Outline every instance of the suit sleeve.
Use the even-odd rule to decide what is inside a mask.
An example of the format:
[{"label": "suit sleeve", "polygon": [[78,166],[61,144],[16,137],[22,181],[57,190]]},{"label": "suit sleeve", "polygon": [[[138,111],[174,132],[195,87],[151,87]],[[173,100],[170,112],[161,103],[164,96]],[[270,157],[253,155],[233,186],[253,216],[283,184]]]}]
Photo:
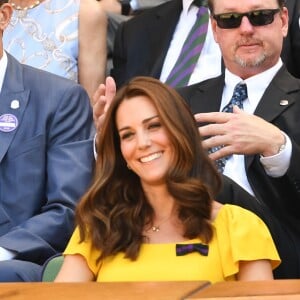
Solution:
[{"label": "suit sleeve", "polygon": [[[287,203],[289,210],[290,211],[292,216],[299,220],[300,216],[300,173],[299,169],[300,163],[300,149],[299,142],[298,142],[294,139],[291,140],[292,144],[292,152],[291,161],[288,169],[286,175],[282,177],[282,179],[287,181],[286,189],[288,189],[288,194],[291,195],[290,198],[290,203]],[[300,234],[300,227],[298,224],[299,232]]]},{"label": "suit sleeve", "polygon": [[[45,149],[39,151],[39,155],[44,156],[41,160],[33,158],[29,165],[38,172],[41,182],[30,182],[29,188],[35,192],[26,191],[24,187],[24,203],[28,202],[28,209],[32,214],[22,222],[10,228],[8,232],[0,236],[0,246],[17,253],[16,259],[26,260],[41,264],[52,255],[63,251],[74,229],[74,210],[77,202],[86,189],[90,182],[94,163],[92,143],[92,116],[88,97],[85,91],[78,85],[70,84],[65,92],[58,92],[60,97],[56,103],[55,109],[47,119]],[[45,95],[44,103],[46,107],[46,101],[51,101],[50,97]],[[33,198],[38,194],[39,199],[28,199],[27,195]],[[23,210],[18,213],[27,213]],[[42,186],[38,190],[36,186]],[[18,210],[17,206],[14,211]]]}]

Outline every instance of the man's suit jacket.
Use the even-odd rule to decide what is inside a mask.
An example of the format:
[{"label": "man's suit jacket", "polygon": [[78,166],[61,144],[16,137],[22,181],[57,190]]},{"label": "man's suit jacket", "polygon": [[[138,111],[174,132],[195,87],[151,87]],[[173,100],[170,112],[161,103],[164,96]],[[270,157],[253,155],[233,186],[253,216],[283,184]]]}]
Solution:
[{"label": "man's suit jacket", "polygon": [[[291,138],[292,144],[292,154],[290,166],[285,175],[279,178],[273,178],[267,175],[259,160],[259,155],[251,155],[245,156],[245,164],[247,177],[256,197],[261,204],[264,210],[273,218],[275,222],[279,223],[283,233],[285,232],[285,237],[289,243],[285,244],[279,242],[279,247],[285,248],[279,251],[284,256],[289,256],[284,253],[290,249],[290,256],[287,260],[293,258],[288,269],[290,276],[300,278],[300,167],[300,128],[299,124],[300,110],[300,81],[290,75],[284,66],[283,66],[276,75],[265,92],[256,109],[254,114],[261,117],[279,128],[283,131]],[[181,89],[179,91],[190,107],[193,113],[219,111],[220,107],[224,83],[224,75]]]},{"label": "man's suit jacket", "polygon": [[164,60],[166,55],[182,9],[182,0],[171,0],[171,1],[147,10],[141,14],[121,24],[117,32],[115,40],[113,58],[113,68],[111,74],[115,80],[118,87],[125,83],[128,80],[135,76],[151,76],[159,79]]},{"label": "man's suit jacket", "polygon": [[0,246],[16,252],[16,259],[29,261],[41,264],[49,257],[64,250],[74,228],[74,210],[76,203],[87,187],[90,181],[93,167],[92,133],[92,116],[88,96],[82,87],[68,80],[57,76],[19,63],[12,56],[8,55],[8,65],[0,97]]},{"label": "man's suit jacket", "polygon": [[[110,73],[119,87],[127,81],[136,76],[151,76],[159,79],[165,58],[167,53],[177,24],[182,10],[182,0],[172,0],[166,3],[148,10],[128,21],[121,24],[116,34],[113,55],[113,67]],[[284,42],[282,54],[282,58],[287,64],[288,69],[296,76],[300,78],[300,33],[298,20],[299,18],[299,0],[287,0],[287,4],[290,14],[290,27],[288,35]]]},{"label": "man's suit jacket", "polygon": [[136,0],[136,1],[138,7],[138,11],[133,11],[133,13],[127,16],[126,15],[122,15],[118,13],[107,13],[108,20],[107,35],[107,73],[109,74],[111,70],[112,66],[113,49],[116,33],[121,23],[122,23],[132,18],[133,16],[145,11],[151,8],[167,2],[172,0]]}]

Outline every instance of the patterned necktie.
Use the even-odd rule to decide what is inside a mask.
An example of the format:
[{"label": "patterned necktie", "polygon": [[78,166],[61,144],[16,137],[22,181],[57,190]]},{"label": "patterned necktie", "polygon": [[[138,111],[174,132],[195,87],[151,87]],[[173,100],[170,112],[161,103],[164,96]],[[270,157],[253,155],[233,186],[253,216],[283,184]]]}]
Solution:
[{"label": "patterned necktie", "polygon": [[208,26],[208,18],[209,20],[208,11],[208,7],[200,6],[198,11],[196,20],[184,43],[178,58],[166,81],[167,84],[173,87],[179,87],[186,86],[195,67],[199,57],[204,44],[207,32]]},{"label": "patterned necktie", "polygon": [[194,243],[190,244],[176,244],[176,256],[182,256],[193,252],[197,252],[204,256],[207,256],[209,248],[208,245],[206,245],[199,243]]},{"label": "patterned necktie", "polygon": [[[239,107],[241,109],[243,109],[243,101],[248,98],[247,93],[247,87],[245,83],[238,83],[235,88],[231,99],[227,105],[223,108],[222,112],[226,112],[231,113],[233,112],[233,106],[235,105]],[[223,173],[226,163],[230,156],[226,156],[216,160],[216,165],[219,171],[219,172]],[[215,152],[223,147],[224,146],[217,146],[210,149],[209,149],[208,153],[212,153]]]}]

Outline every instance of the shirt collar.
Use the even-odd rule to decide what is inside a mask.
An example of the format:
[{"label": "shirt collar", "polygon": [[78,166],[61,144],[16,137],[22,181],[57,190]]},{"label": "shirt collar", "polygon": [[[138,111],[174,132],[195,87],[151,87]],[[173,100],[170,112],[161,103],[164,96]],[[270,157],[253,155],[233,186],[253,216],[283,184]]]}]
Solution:
[{"label": "shirt collar", "polygon": [[232,73],[227,69],[225,71],[225,84],[228,89],[229,90],[233,92],[234,88],[239,82],[243,82],[246,83],[247,87],[248,94],[248,98],[251,104],[251,100],[255,98],[251,96],[255,93],[255,95],[259,94],[263,95],[264,92],[276,74],[283,64],[281,58],[279,58],[278,62],[272,67],[265,71],[256,75],[250,77],[245,80],[243,80],[239,77],[236,75]]},{"label": "shirt collar", "polygon": [[3,55],[1,59],[0,60],[0,93],[2,89],[2,88],[5,75],[7,67],[7,61],[8,63],[7,55],[5,51],[3,51]]},{"label": "shirt collar", "polygon": [[192,2],[193,4],[194,0],[183,0],[183,10],[186,14],[191,8],[192,6]]}]

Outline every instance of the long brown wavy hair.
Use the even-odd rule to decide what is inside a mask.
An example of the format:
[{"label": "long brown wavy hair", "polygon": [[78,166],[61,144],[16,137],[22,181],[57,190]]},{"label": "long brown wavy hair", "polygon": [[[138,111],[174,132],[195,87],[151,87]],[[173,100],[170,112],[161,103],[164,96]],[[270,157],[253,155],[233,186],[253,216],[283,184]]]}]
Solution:
[{"label": "long brown wavy hair", "polygon": [[152,102],[156,109],[161,123],[165,128],[174,150],[173,160],[166,176],[166,183],[168,191],[175,199],[179,219],[182,223],[184,231],[183,236],[189,239],[200,237],[207,243],[212,239],[211,214],[212,200],[219,191],[221,184],[221,179],[213,164],[201,146],[201,141],[195,120],[185,102],[175,90],[155,79],[148,77],[136,77],[118,91],[107,113],[100,136],[98,148],[98,154],[93,184],[82,198],[77,208],[76,216],[80,232],[81,241],[91,239],[93,247],[100,250],[98,261],[108,256],[123,252],[127,258],[134,260],[138,257],[140,246],[145,240],[143,233],[144,227],[152,223],[153,211],[141,186],[140,178],[132,171],[128,169],[120,149],[120,139],[116,124],[116,113],[121,102],[137,96],[146,96]]}]

